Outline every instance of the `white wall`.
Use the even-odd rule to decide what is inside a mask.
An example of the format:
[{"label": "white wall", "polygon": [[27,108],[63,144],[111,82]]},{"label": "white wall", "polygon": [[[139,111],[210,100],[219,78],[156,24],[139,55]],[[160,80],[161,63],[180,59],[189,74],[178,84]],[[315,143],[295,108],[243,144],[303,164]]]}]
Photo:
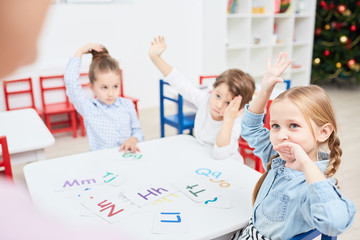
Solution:
[{"label": "white wall", "polygon": [[[38,60],[32,65],[20,69],[15,73],[3,79],[14,79],[24,77],[33,77],[36,105],[41,109],[41,102],[38,79],[39,75],[63,74],[67,62],[79,47],[88,42],[100,43],[106,46],[112,56],[120,61],[120,66],[124,71],[124,90],[126,95],[132,96],[140,99],[139,105],[140,109],[159,106],[159,81],[161,74],[153,65],[148,56],[148,49],[154,36],[160,34],[165,36],[169,47],[163,56],[171,64],[180,70],[196,84],[202,68],[202,59],[203,37],[202,32],[203,0],[129,0],[121,1],[117,4],[55,4],[51,7],[40,38]],[[91,58],[87,55],[83,60],[83,71],[87,71]],[[3,91],[0,91],[0,111],[5,110]]]}]

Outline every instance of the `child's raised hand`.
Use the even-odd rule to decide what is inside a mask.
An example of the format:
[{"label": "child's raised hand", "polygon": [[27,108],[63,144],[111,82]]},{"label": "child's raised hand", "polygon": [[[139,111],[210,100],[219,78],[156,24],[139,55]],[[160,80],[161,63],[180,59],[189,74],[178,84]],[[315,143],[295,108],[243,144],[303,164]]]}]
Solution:
[{"label": "child's raised hand", "polygon": [[153,42],[151,42],[151,46],[149,50],[149,54],[150,58],[158,57],[165,51],[167,47],[164,37],[158,36],[157,38],[155,37]]},{"label": "child's raised hand", "polygon": [[83,54],[85,54],[89,53],[93,50],[97,51],[98,52],[102,52],[104,48],[101,44],[88,43],[86,44],[79,49],[77,51],[75,55],[76,56],[81,58]]},{"label": "child's raised hand", "polygon": [[244,109],[239,110],[241,104],[242,98],[243,97],[239,95],[234,98],[226,108],[224,112],[224,120],[228,119],[232,119],[233,120],[238,116],[240,115],[243,110]]},{"label": "child's raised hand", "polygon": [[285,142],[277,145],[278,146],[274,146],[274,150],[278,152],[281,158],[282,159],[286,161],[286,162],[285,166],[294,170],[299,171],[303,171],[306,164],[312,161],[307,154],[301,147],[300,145],[293,143],[289,142]]},{"label": "child's raised hand", "polygon": [[266,71],[264,77],[262,81],[262,90],[266,91],[267,92],[272,92],[273,89],[276,84],[283,81],[284,80],[280,77],[282,73],[286,70],[286,68],[290,65],[291,61],[290,59],[286,60],[288,53],[284,52],[286,53],[279,53],[279,54],[273,66],[271,68],[270,60],[268,57],[267,61],[267,66]]},{"label": "child's raised hand", "polygon": [[121,146],[120,145],[119,152],[124,151],[125,153],[130,152],[131,152],[135,153],[140,151],[140,149],[136,146],[138,142],[137,138],[133,137],[129,137]]}]

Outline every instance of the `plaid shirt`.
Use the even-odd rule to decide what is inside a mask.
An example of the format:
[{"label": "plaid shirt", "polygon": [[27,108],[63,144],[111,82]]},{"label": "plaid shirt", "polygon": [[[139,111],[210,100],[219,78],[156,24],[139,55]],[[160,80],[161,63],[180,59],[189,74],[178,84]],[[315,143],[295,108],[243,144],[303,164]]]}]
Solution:
[{"label": "plaid shirt", "polygon": [[131,100],[119,97],[117,99],[112,105],[106,105],[98,100],[87,96],[82,89],[79,80],[80,67],[81,63],[81,59],[77,57],[72,57],[66,67],[65,76],[66,93],[78,112],[83,116],[91,151],[92,151],[119,146],[130,137],[136,137],[138,141],[142,141],[144,137],[140,125],[134,106]]}]

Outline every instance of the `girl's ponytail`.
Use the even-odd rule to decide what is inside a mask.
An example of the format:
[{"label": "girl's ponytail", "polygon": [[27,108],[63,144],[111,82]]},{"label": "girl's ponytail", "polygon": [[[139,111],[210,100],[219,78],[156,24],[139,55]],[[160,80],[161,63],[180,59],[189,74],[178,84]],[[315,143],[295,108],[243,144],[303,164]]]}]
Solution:
[{"label": "girl's ponytail", "polygon": [[104,51],[98,52],[94,50],[91,51],[92,57],[92,61],[96,61],[101,59],[103,58],[110,57],[108,50],[104,47],[103,50]]},{"label": "girl's ponytail", "polygon": [[94,50],[90,51],[93,57],[92,62],[89,69],[89,79],[92,84],[96,81],[96,74],[100,72],[110,72],[108,71],[115,72],[121,79],[121,76],[119,64],[117,60],[111,57],[108,51],[104,46],[102,52],[98,52]]},{"label": "girl's ponytail", "polygon": [[328,168],[326,169],[325,173],[327,177],[331,177],[335,174],[338,169],[341,162],[342,149],[340,147],[340,141],[336,134],[335,130],[330,136],[328,140],[328,147],[330,151],[330,160],[328,164]]}]

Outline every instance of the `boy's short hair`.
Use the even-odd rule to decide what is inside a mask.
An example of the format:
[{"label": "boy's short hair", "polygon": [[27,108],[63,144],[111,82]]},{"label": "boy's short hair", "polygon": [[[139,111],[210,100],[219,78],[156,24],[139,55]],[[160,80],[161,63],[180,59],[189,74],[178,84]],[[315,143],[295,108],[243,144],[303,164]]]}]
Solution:
[{"label": "boy's short hair", "polygon": [[217,77],[213,85],[214,89],[215,88],[223,83],[224,83],[228,86],[229,90],[234,96],[239,96],[239,94],[242,98],[240,109],[242,109],[246,104],[250,102],[255,91],[255,82],[253,78],[248,74],[239,69],[229,69],[224,72]]}]

